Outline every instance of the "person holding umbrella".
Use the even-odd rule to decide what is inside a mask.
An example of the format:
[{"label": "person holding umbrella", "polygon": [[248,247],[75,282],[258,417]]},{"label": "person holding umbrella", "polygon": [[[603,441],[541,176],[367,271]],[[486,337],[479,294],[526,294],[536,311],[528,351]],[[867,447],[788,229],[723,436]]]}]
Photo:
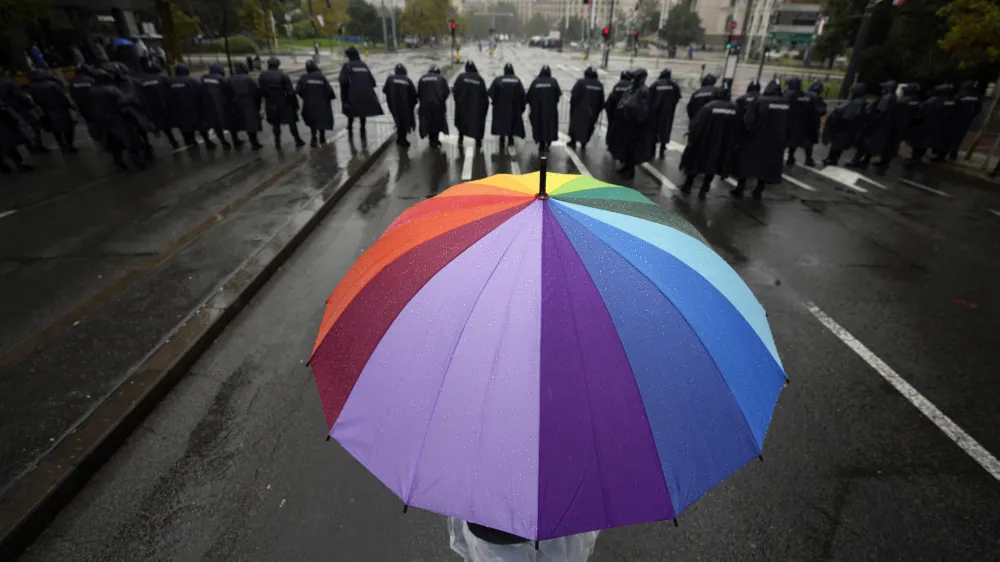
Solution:
[{"label": "person holding umbrella", "polygon": [[500,174],[457,185],[406,210],[360,257],[331,291],[309,360],[327,424],[317,426],[398,497],[404,513],[415,508],[446,515],[454,549],[470,561],[580,561],[589,555],[596,533],[610,528],[683,518],[684,510],[746,464],[763,456],[764,439],[786,378],[765,311],[743,280],[691,225],[633,190],[586,176],[546,173],[543,158],[540,172],[523,175]]}]

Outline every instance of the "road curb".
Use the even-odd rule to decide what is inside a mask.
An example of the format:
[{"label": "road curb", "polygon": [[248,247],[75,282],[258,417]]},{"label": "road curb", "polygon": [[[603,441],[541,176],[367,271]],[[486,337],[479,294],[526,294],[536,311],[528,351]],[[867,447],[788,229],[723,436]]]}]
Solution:
[{"label": "road curb", "polygon": [[332,179],[328,185],[304,205],[269,241],[228,276],[215,294],[209,296],[197,307],[132,371],[130,375],[83,420],[70,430],[37,464],[34,470],[26,474],[0,496],[0,561],[13,560],[31,544],[155,408],[259,290],[336,205],[344,195],[387,149],[396,137],[391,133],[363,162],[352,161]]}]

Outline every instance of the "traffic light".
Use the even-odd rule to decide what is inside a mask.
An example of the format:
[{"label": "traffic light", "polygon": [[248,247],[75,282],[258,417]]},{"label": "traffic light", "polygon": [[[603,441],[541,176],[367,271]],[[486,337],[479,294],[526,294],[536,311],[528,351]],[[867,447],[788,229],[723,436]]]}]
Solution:
[{"label": "traffic light", "polygon": [[726,51],[730,51],[732,48],[733,44],[732,37],[732,33],[730,33],[727,38],[727,41],[725,47]]},{"label": "traffic light", "polygon": [[609,41],[610,32],[609,28],[605,27],[602,31],[602,35],[605,42]]},{"label": "traffic light", "polygon": [[455,22],[451,21],[450,25],[451,39],[453,48],[456,44],[456,28],[457,26]]},{"label": "traffic light", "polygon": [[637,39],[639,34],[637,30],[634,30],[632,33],[633,39]]}]

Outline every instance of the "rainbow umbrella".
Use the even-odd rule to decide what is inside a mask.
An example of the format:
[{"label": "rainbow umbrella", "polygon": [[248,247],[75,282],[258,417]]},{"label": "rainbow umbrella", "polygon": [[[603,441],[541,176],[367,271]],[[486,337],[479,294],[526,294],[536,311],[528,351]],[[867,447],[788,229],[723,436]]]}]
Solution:
[{"label": "rainbow umbrella", "polygon": [[347,273],[330,297],[311,361],[332,437],[409,506],[415,506],[536,540],[625,525],[670,519],[761,452],[766,430],[786,378],[762,307],[737,274],[710,248],[693,227],[634,191],[585,176],[534,173],[519,176],[499,175],[458,185],[403,212]]}]

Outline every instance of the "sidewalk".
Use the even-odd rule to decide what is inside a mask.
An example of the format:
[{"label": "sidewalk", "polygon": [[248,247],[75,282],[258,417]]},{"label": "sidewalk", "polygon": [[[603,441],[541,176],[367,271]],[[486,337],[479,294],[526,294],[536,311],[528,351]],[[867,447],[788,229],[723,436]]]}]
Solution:
[{"label": "sidewalk", "polygon": [[[116,181],[91,194],[91,208],[84,207],[63,230],[32,243],[49,225],[35,218],[31,209],[0,222],[0,252],[59,252],[56,258],[40,260],[41,269],[13,260],[0,277],[5,310],[12,311],[0,333],[29,336],[0,342],[0,524],[0,559],[41,529],[31,527],[29,517],[53,499],[47,489],[66,478],[76,481],[91,453],[106,449],[105,440],[120,424],[94,432],[93,426],[131,418],[140,400],[134,392],[153,388],[149,376],[180,377],[185,358],[229,321],[319,218],[393,137],[393,127],[370,122],[366,139],[335,132],[326,146],[265,153],[249,160],[234,158],[225,166],[204,166],[200,174],[186,174],[156,185],[133,186]],[[132,217],[98,215],[100,200],[130,198],[124,208]],[[51,292],[58,306],[52,311],[37,305]],[[52,481],[52,471],[69,471],[61,480]],[[97,442],[76,443],[90,434]]]}]

